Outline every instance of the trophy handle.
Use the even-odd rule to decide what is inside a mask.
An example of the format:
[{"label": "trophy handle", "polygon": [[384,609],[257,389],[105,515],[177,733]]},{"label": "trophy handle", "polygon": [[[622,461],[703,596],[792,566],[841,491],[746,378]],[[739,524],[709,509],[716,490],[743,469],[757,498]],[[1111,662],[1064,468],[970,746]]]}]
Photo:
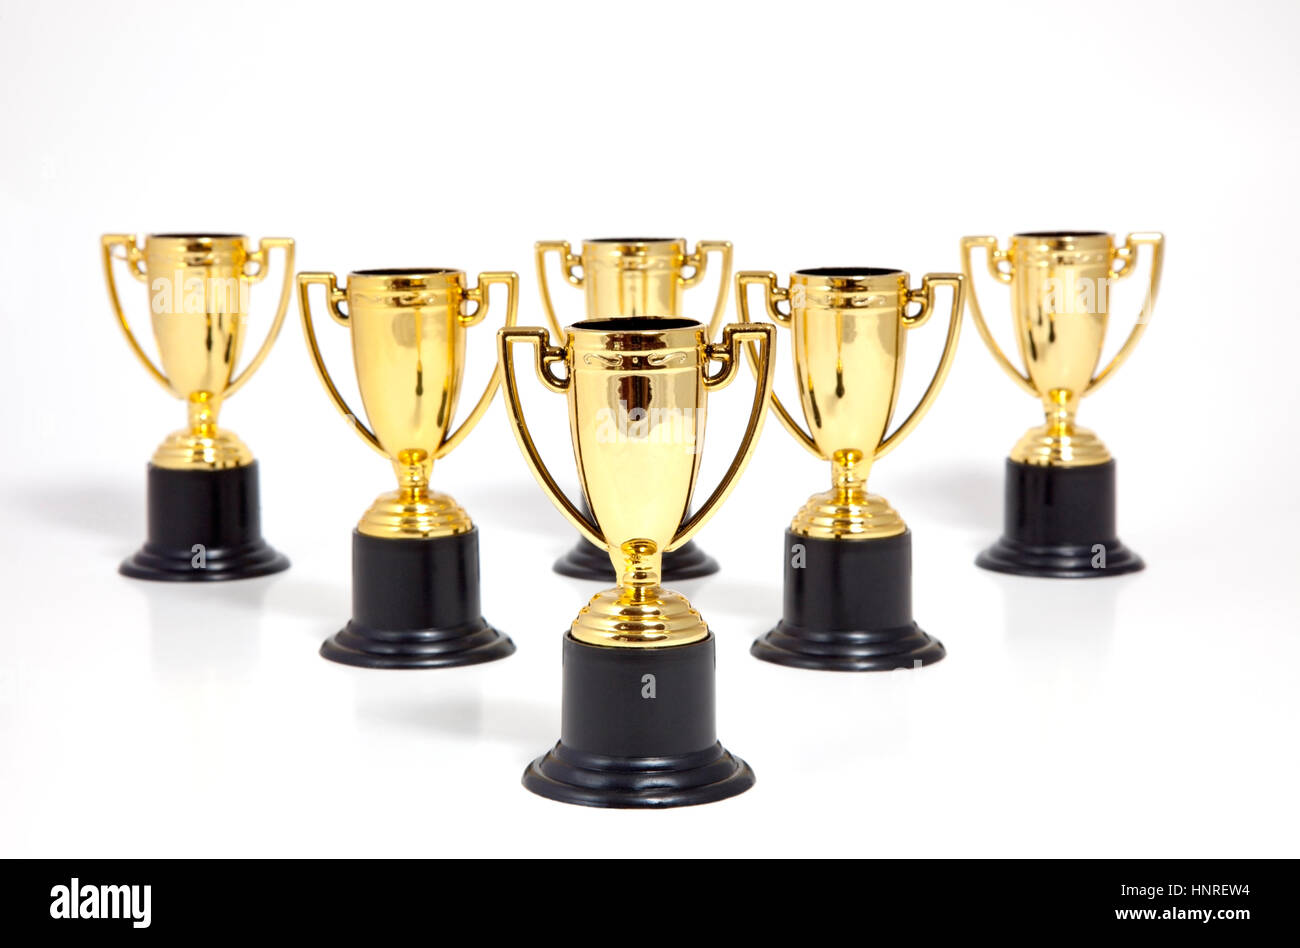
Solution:
[{"label": "trophy handle", "polygon": [[268,274],[269,254],[272,249],[279,248],[284,251],[284,273],[280,301],[272,324],[263,343],[254,357],[230,382],[221,394],[223,400],[232,396],[251,376],[260,366],[267,356],[281,329],[291,297],[294,271],[294,241],[288,238],[265,237],[259,240],[257,249],[248,255],[248,262],[257,264],[258,268],[254,274],[245,274],[245,279],[252,283],[260,282]]},{"label": "trophy handle", "polygon": [[920,289],[908,290],[907,303],[920,302],[921,310],[913,316],[903,315],[903,327],[908,330],[918,328],[928,320],[934,305],[934,287],[949,286],[953,292],[948,331],[944,349],[934,376],[918,403],[909,416],[874,450],[873,461],[885,456],[911,432],[929,410],[942,387],[952,365],[960,332],[962,312],[965,301],[965,281],[962,275],[947,273],[925,274]]},{"label": "trophy handle", "polygon": [[562,272],[570,285],[582,288],[584,277],[575,275],[573,271],[574,267],[581,265],[581,258],[573,254],[568,241],[537,241],[535,245],[535,253],[536,269],[544,311],[550,326],[557,338],[564,339],[564,331],[555,313],[550,294],[545,262],[546,254],[551,251],[556,251],[560,256]]},{"label": "trophy handle", "polygon": [[695,250],[686,257],[684,264],[695,268],[689,277],[678,276],[679,285],[684,288],[689,288],[698,284],[706,274],[709,253],[716,252],[720,255],[721,270],[718,293],[713,314],[708,325],[708,339],[714,338],[720,326],[725,312],[727,296],[729,291],[733,257],[733,247],[730,241],[702,240],[696,243]]},{"label": "trophy handle", "polygon": [[769,324],[732,324],[723,328],[721,342],[705,345],[705,359],[721,362],[723,367],[715,376],[707,374],[707,362],[703,367],[705,389],[711,391],[724,389],[734,378],[741,360],[741,342],[749,341],[751,350],[755,341],[761,343],[761,352],[755,357],[762,367],[756,369],[755,393],[748,425],[733,461],[710,496],[680,528],[663,552],[670,552],[690,541],[732,491],[738,478],[749,462],[762,429],[768,402],[772,395],[775,366],[772,356],[776,337],[776,328]]},{"label": "trophy handle", "polygon": [[1112,279],[1118,279],[1130,275],[1136,266],[1138,246],[1145,244],[1152,246],[1152,264],[1148,290],[1141,310],[1134,326],[1125,342],[1105,368],[1092,379],[1081,395],[1089,394],[1102,384],[1128,357],[1149,323],[1158,292],[1163,267],[1164,239],[1163,234],[1156,232],[1130,233],[1126,238],[1124,246],[1115,252],[1121,266],[1112,271]]},{"label": "trophy handle", "polygon": [[506,407],[517,442],[530,470],[540,486],[560,511],[586,539],[601,549],[608,549],[608,544],[596,524],[571,502],[550,473],[535,445],[525,419],[519,396],[513,358],[513,344],[517,342],[533,343],[536,347],[536,369],[538,377],[547,388],[558,393],[567,393],[572,377],[559,378],[551,373],[550,363],[565,361],[567,353],[565,348],[550,345],[548,330],[538,327],[507,328],[498,331],[498,355],[504,381]]},{"label": "trophy handle", "polygon": [[[968,237],[961,240],[962,273],[966,278],[969,295],[970,310],[979,334],[1001,368],[1023,389],[1036,398],[1042,397],[1028,377],[1020,372],[1002,351],[990,331],[984,319],[978,301],[971,263],[971,248],[984,247],[987,251],[987,266],[990,274],[1000,283],[1008,284],[1013,280],[1014,266],[1007,251],[997,249],[997,237],[987,236]],[[1008,269],[1002,269],[1001,263],[1007,263]]]},{"label": "trophy handle", "polygon": [[[753,325],[749,311],[747,286],[751,284],[762,284],[765,288],[765,305],[768,314],[777,325],[790,328],[792,324],[791,317],[777,309],[776,302],[789,299],[789,289],[780,287],[775,273],[759,271],[744,271],[737,274],[736,281],[737,308],[740,322]],[[818,448],[811,435],[802,428],[794,417],[785,407],[773,389],[771,402],[779,420],[789,433],[806,449],[820,460],[826,460]],[[756,348],[750,343],[748,350],[750,365],[757,379]]]},{"label": "trophy handle", "polygon": [[[478,303],[473,313],[460,316],[460,324],[465,327],[470,327],[482,321],[488,313],[490,302],[489,287],[494,284],[507,286],[507,310],[504,327],[514,327],[517,315],[519,277],[515,272],[493,272],[480,273],[476,286],[465,291],[465,299]],[[494,360],[495,365],[485,389],[466,418],[454,432],[445,436],[432,455],[434,459],[441,458],[458,446],[476,425],[488,408],[500,385],[501,371],[499,360]]]},{"label": "trophy handle", "polygon": [[349,326],[349,316],[340,310],[339,305],[346,297],[346,291],[338,288],[335,275],[331,272],[306,272],[298,274],[298,294],[301,319],[309,350],[317,375],[340,414],[356,429],[360,437],[376,451],[387,459],[392,460],[372,431],[366,427],[347,404],[333,382],[325,366],[314,329],[309,297],[309,287],[313,284],[322,284],[326,289],[327,306],[334,320],[345,327]]},{"label": "trophy handle", "polygon": [[143,255],[139,249],[136,236],[129,234],[105,234],[101,239],[102,260],[110,302],[119,324],[132,350],[154,379],[169,392],[173,394],[168,379],[149,357],[139,343],[124,312],[117,289],[113,269],[113,248],[123,246],[124,253],[123,259],[133,277],[142,282],[147,282],[147,275],[141,266]]}]

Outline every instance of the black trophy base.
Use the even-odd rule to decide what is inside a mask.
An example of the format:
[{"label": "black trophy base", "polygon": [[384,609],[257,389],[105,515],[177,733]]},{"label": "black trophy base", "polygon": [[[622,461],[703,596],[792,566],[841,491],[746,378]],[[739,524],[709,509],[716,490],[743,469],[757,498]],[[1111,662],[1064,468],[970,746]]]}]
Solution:
[{"label": "black trophy base", "polygon": [[976,564],[984,569],[1017,575],[1056,578],[1099,578],[1136,572],[1144,568],[1144,561],[1117,538],[1115,462],[1069,468],[1028,465],[1007,459],[1006,468],[1003,536],[977,557]]},{"label": "black trophy base", "polygon": [[[555,572],[575,578],[602,582],[608,584],[618,582],[607,552],[580,538],[577,544],[567,553],[556,561],[553,566]],[[714,574],[720,569],[716,560],[702,551],[694,542],[690,541],[682,547],[665,555],[662,560],[662,581],[667,584]]]},{"label": "black trophy base", "polygon": [[441,668],[483,663],[507,657],[516,651],[512,640],[488,624],[480,614],[477,527],[464,534],[436,538],[379,538],[353,532],[353,617],[345,627],[321,645],[320,656],[335,662],[360,667],[391,669]]},{"label": "black trophy base", "polygon": [[762,660],[800,669],[861,672],[913,668],[938,662],[947,654],[942,643],[919,628],[912,618],[911,591],[911,532],[880,539],[835,540],[801,536],[785,531],[784,619],[752,644],[751,655]]},{"label": "black trophy base", "polygon": [[711,633],[706,639],[689,645],[652,649],[606,647],[582,643],[567,635],[564,641],[564,683],[561,738],[554,748],[528,766],[521,781],[530,792],[560,802],[605,808],[665,808],[716,802],[742,793],[754,786],[755,776],[748,764],[728,752],[717,740],[715,726],[715,642]]},{"label": "black trophy base", "polygon": [[142,548],[119,564],[120,574],[136,579],[179,582],[205,582],[251,578],[281,572],[290,566],[288,559],[268,545],[261,535],[257,462],[224,470],[176,470],[149,465],[147,475],[147,539]]}]

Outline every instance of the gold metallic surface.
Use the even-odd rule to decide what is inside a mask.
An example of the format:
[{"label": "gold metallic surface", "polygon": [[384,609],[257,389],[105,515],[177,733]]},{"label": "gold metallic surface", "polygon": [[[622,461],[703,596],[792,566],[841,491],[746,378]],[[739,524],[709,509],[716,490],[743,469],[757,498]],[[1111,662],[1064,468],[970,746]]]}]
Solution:
[{"label": "gold metallic surface", "polygon": [[[961,244],[963,274],[972,281],[971,250],[981,246],[987,251],[987,271],[999,282],[1012,287],[1012,316],[1017,345],[1026,370],[1023,374],[1002,351],[986,325],[972,282],[970,298],[972,316],[980,335],[1003,370],[1025,391],[1041,400],[1046,423],[1030,429],[1011,450],[1012,461],[1041,466],[1068,467],[1106,463],[1111,454],[1092,432],[1074,424],[1080,398],[1095,390],[1128,358],[1149,322],[1158,292],[1163,263],[1164,237],[1158,233],[1132,233],[1117,247],[1111,233],[1078,231],[1015,234],[1007,250],[999,249],[994,236],[965,237]],[[1148,289],[1140,315],[1124,344],[1105,368],[1097,372],[1109,318],[1111,284],[1131,274],[1136,267],[1139,245],[1152,247],[1152,266]]]},{"label": "gold metallic surface", "polygon": [[[306,272],[298,275],[300,312],[311,358],[327,394],[363,440],[392,463],[399,485],[397,490],[381,495],[360,519],[357,529],[365,535],[390,538],[424,538],[454,535],[472,529],[471,517],[450,497],[428,489],[433,463],[456,447],[481,419],[501,383],[501,366],[496,365],[484,391],[459,427],[451,427],[462,387],[467,329],[483,320],[489,310],[489,287],[495,283],[507,286],[506,327],[514,326],[518,301],[518,276],[509,272],[484,272],[474,287],[467,287],[463,270],[428,268],[357,271],[350,274],[345,288],[339,288],[334,273]],[[350,330],[355,372],[368,426],[360,421],[335,386],[321,355],[311,314],[309,289],[312,284],[323,285],[331,317]]]},{"label": "gold metallic surface", "polygon": [[721,269],[718,294],[708,328],[708,339],[715,338],[724,315],[732,268],[732,244],[727,241],[698,241],[693,252],[688,252],[686,240],[678,238],[602,238],[583,241],[582,254],[574,254],[568,241],[540,241],[535,244],[536,269],[542,301],[549,324],[558,339],[565,335],[552,303],[546,267],[546,255],[554,250],[560,258],[561,271],[568,284],[585,290],[585,312],[588,318],[623,316],[682,316],[682,291],[700,283],[706,274],[709,253],[719,253]]},{"label": "gold metallic surface", "polygon": [[[804,536],[831,539],[869,539],[900,535],[906,528],[904,521],[883,498],[866,492],[866,481],[872,465],[895,447],[913,430],[934,402],[950,370],[960,332],[965,280],[957,274],[926,274],[918,289],[909,289],[909,276],[903,271],[872,268],[820,268],[793,272],[788,287],[780,287],[774,272],[748,271],[737,274],[737,306],[742,323],[750,323],[748,285],[763,285],[766,311],[778,324],[791,329],[794,340],[792,356],[806,431],[774,393],[771,405],[786,428],[808,451],[832,464],[832,490],[814,495],[794,517],[790,530]],[[907,332],[926,323],[934,307],[934,289],[940,286],[950,287],[952,299],[945,347],[934,376],[915,409],[888,435],[903,373]],[[781,301],[789,303],[788,314],[778,308]],[[911,303],[920,306],[914,314],[907,311]]]},{"label": "gold metallic surface", "polygon": [[[565,330],[563,347],[553,346],[543,328],[504,329],[498,334],[500,363],[504,371],[507,410],[520,448],[535,478],[559,510],[588,540],[607,550],[621,586],[596,595],[571,626],[574,637],[591,645],[661,647],[689,644],[707,637],[708,627],[683,597],[660,586],[662,555],[688,542],[728,496],[755,449],[771,390],[774,366],[770,355],[776,331],[770,325],[726,326],[719,343],[708,344],[705,326],[684,318],[628,317],[582,321]],[[580,481],[592,515],[590,519],[562,492],[536,448],[522,411],[512,347],[519,341],[536,346],[535,369],[546,388],[567,395],[572,443]],[[710,497],[684,522],[699,469],[709,392],[723,388],[735,378],[743,342],[759,342],[758,375],[749,421],[734,459]],[[709,364],[716,360],[722,367],[710,375]]]},{"label": "gold metallic surface", "polygon": [[[217,470],[250,464],[254,457],[234,433],[217,427],[217,418],[223,402],[241,388],[264,361],[280,331],[290,297],[295,244],[289,238],[264,238],[250,251],[246,236],[229,234],[156,234],[141,239],[131,234],[107,234],[101,238],[102,261],[111,305],[130,347],[153,378],[187,406],[188,426],[168,435],[151,458],[154,466],[183,470]],[[278,247],[284,251],[284,274],[279,305],[263,344],[241,372],[235,374],[247,326],[248,287],[267,277],[270,251]],[[162,367],[154,364],[139,342],[127,318],[117,290],[113,264],[114,258],[124,261],[131,276],[148,286],[152,329]]]}]

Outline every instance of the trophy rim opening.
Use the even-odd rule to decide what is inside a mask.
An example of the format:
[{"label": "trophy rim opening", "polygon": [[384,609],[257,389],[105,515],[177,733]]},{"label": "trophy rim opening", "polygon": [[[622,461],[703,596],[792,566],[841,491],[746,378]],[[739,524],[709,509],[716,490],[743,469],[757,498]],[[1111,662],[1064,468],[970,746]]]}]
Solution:
[{"label": "trophy rim opening", "polygon": [[902,274],[904,270],[893,268],[867,267],[819,267],[815,268],[806,268],[795,271],[796,275],[817,277],[840,278],[852,278],[893,276]]},{"label": "trophy rim opening", "polygon": [[384,268],[368,269],[351,271],[351,276],[364,277],[403,277],[438,276],[462,272],[455,268],[423,267],[421,268]]},{"label": "trophy rim opening", "polygon": [[658,332],[666,330],[695,329],[704,329],[703,323],[685,317],[671,316],[640,316],[600,317],[582,320],[571,324],[568,328],[572,330],[583,330],[599,332]]},{"label": "trophy rim opening", "polygon": [[147,234],[147,239],[162,240],[217,240],[246,239],[246,235],[237,233],[213,232],[165,232]]},{"label": "trophy rim opening", "polygon": [[614,244],[642,244],[683,242],[685,238],[675,237],[597,237],[585,239],[585,243]]},{"label": "trophy rim opening", "polygon": [[1109,232],[1100,230],[1056,230],[1052,231],[1033,231],[1016,233],[1013,237],[1020,238],[1045,239],[1088,238],[1109,236]]}]

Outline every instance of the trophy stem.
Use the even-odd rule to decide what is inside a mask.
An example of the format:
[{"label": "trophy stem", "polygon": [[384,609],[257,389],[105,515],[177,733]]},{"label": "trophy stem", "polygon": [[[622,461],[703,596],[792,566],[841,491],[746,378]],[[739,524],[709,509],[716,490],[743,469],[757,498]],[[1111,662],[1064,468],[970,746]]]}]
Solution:
[{"label": "trophy stem", "polygon": [[187,402],[188,418],[191,435],[197,439],[214,439],[217,434],[217,419],[221,405],[221,398],[204,391],[190,393]]},{"label": "trophy stem", "polygon": [[1075,417],[1077,411],[1078,401],[1071,392],[1060,389],[1053,389],[1044,400],[1044,408],[1047,427],[1054,434],[1058,436],[1068,436],[1074,433]]},{"label": "trophy stem", "polygon": [[[620,573],[613,568],[607,551],[602,547],[598,547],[583,538],[579,538],[571,550],[554,563],[553,569],[562,575],[600,582],[619,582]],[[715,574],[719,568],[717,561],[702,550],[692,540],[671,552],[662,554],[661,581],[672,583]],[[583,497],[578,503],[585,514],[590,516],[590,510]]]},{"label": "trophy stem", "polygon": [[836,451],[832,459],[832,480],[835,488],[846,491],[865,491],[867,475],[870,469],[870,462],[863,464],[863,453],[856,450]]},{"label": "trophy stem", "polygon": [[392,462],[403,498],[408,498],[413,502],[427,499],[429,482],[431,477],[432,461],[427,451],[420,449],[401,450]]}]

